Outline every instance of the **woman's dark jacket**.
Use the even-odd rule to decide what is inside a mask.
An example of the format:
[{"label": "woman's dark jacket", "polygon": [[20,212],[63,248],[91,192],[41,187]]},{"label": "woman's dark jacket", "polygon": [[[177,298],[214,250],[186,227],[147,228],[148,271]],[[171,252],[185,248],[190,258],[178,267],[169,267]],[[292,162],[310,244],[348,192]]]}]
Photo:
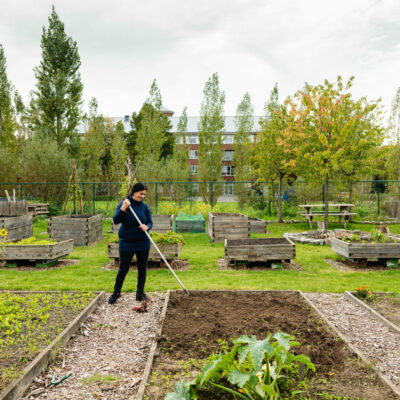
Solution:
[{"label": "woman's dark jacket", "polygon": [[[125,212],[120,209],[124,201],[121,201],[117,207],[113,218],[114,224],[121,224],[118,235],[119,235],[119,251],[135,251],[150,250],[150,242],[145,233],[139,228],[139,224],[132,213],[128,208]],[[151,212],[149,207],[146,203],[136,201],[130,196],[127,197],[131,203],[131,206],[142,223],[148,226],[148,233],[153,225]]]}]

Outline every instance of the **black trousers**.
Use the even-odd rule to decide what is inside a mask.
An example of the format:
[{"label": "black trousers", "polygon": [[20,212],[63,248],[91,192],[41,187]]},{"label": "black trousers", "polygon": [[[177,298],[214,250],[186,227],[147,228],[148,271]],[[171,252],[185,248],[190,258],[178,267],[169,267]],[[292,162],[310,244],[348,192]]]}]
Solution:
[{"label": "black trousers", "polygon": [[149,250],[144,250],[142,251],[120,251],[119,267],[114,288],[114,293],[120,293],[122,288],[123,283],[127,274],[128,273],[133,256],[136,254],[138,270],[137,288],[136,293],[136,297],[140,296],[144,294],[144,289],[146,278],[147,266],[149,254]]}]

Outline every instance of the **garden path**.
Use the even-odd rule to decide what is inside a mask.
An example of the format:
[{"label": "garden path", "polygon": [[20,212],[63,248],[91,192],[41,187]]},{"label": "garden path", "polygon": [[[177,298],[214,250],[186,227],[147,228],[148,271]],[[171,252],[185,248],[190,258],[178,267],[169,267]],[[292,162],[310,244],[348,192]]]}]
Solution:
[{"label": "garden path", "polygon": [[[135,294],[129,293],[122,295],[114,306],[107,305],[108,295],[105,300],[84,323],[80,330],[60,353],[55,361],[51,363],[49,369],[37,377],[25,394],[23,400],[50,400],[57,399],[80,400],[104,399],[111,400],[132,398],[137,392],[150,350],[155,340],[160,324],[161,313],[164,302],[165,294],[155,294],[148,313],[138,313],[133,311],[134,306],[140,305],[135,299]],[[46,387],[55,372],[57,380],[71,372],[71,376],[59,385],[51,388]]]}]

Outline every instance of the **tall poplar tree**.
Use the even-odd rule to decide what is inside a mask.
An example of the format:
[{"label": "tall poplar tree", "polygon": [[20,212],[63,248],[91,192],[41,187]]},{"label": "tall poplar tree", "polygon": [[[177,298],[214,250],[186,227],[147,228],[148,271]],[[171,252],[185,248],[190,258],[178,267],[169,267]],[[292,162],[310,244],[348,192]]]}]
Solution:
[{"label": "tall poplar tree", "polygon": [[16,126],[15,125],[15,119],[13,101],[13,87],[7,76],[6,65],[6,59],[3,47],[0,43],[0,146],[4,147],[9,146],[15,142],[15,138],[14,134]]},{"label": "tall poplar tree", "polygon": [[[205,182],[215,182],[220,181],[222,176],[221,169],[223,156],[222,145],[222,132],[224,131],[225,123],[223,114],[225,102],[225,92],[220,90],[218,74],[214,73],[207,81],[203,90],[204,98],[201,104],[199,130],[199,150],[198,155],[199,161],[198,180]],[[201,185],[200,191],[204,201],[212,205],[217,199],[221,193],[221,188],[219,184],[207,183]]]},{"label": "tall poplar tree", "polygon": [[[251,147],[250,136],[254,125],[254,121],[253,117],[254,113],[254,108],[251,103],[251,96],[246,92],[242,100],[237,107],[235,120],[236,130],[233,147],[234,152],[233,157],[234,174],[235,180],[239,182],[247,180],[249,178],[250,170],[250,163]],[[235,183],[235,193],[238,199],[239,207],[243,208],[248,198],[248,189],[244,183]]]},{"label": "tall poplar tree", "polygon": [[81,63],[77,43],[65,33],[64,25],[59,18],[53,5],[52,11],[48,19],[49,24],[48,28],[43,27],[41,42],[42,58],[40,65],[34,68],[36,82],[36,88],[32,93],[32,97],[30,105],[30,116],[31,128],[43,137],[49,137],[55,139],[60,147],[65,148],[73,155],[77,154],[79,146],[79,139],[77,128],[81,118],[82,93],[83,89],[79,69]]}]

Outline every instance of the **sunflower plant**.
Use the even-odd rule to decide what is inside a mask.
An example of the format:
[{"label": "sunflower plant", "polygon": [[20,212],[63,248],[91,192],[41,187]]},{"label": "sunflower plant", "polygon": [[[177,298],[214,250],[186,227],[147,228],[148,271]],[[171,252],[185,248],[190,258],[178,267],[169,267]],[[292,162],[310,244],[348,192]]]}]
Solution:
[{"label": "sunflower plant", "polygon": [[8,233],[6,229],[4,228],[0,230],[0,256],[3,250],[4,250],[4,246],[6,242],[7,238],[7,233]]}]

